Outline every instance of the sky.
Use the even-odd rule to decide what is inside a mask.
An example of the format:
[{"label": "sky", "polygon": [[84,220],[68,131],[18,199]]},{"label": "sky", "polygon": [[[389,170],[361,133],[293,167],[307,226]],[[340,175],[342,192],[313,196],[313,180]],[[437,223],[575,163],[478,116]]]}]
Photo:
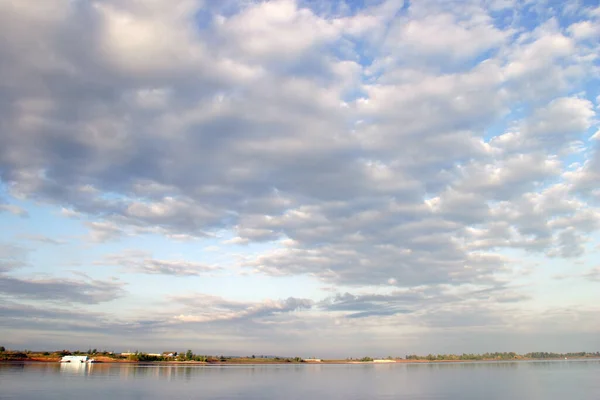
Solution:
[{"label": "sky", "polygon": [[66,0],[22,1],[0,0],[0,346],[23,349],[97,349],[146,352],[192,350],[198,354],[266,354],[325,358],[498,351],[600,351],[600,89],[600,7],[596,1],[471,0]]}]

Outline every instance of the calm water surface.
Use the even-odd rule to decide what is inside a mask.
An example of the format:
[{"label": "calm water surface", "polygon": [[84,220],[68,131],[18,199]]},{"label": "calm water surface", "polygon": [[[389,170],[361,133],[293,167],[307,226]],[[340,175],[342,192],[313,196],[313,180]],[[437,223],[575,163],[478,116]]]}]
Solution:
[{"label": "calm water surface", "polygon": [[325,365],[215,366],[174,366],[99,364],[88,365],[30,364],[0,364],[0,399],[172,399],[311,399],[351,400],[356,399],[394,399],[461,400],[466,399],[593,400],[600,400],[600,360],[583,361],[512,362],[440,364]]}]

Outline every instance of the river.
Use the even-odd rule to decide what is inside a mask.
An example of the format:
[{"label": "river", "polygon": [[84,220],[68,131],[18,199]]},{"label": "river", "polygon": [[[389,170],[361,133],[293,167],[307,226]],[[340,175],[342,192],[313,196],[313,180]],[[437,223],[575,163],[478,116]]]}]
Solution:
[{"label": "river", "polygon": [[88,364],[76,365],[51,363],[0,364],[0,398],[25,400],[54,399],[80,399],[89,400],[112,399],[262,399],[309,399],[356,400],[360,399],[477,400],[513,399],[542,400],[596,400],[600,398],[600,360],[569,361],[561,361],[434,363],[430,364],[298,365],[182,366],[119,364]]}]

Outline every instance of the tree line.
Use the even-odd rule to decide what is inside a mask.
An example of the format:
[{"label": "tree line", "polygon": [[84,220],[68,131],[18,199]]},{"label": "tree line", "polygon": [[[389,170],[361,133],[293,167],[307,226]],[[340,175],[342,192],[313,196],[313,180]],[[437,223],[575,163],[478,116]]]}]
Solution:
[{"label": "tree line", "polygon": [[530,359],[548,359],[567,358],[600,357],[600,352],[574,352],[564,353],[542,352],[533,352],[522,354],[518,354],[514,352],[494,352],[494,353],[472,354],[474,353],[452,354],[430,354],[426,356],[414,355],[406,355],[404,359],[409,360],[445,361],[463,361],[486,360],[507,360]]},{"label": "tree line", "polygon": [[[53,352],[43,352],[35,353],[29,350],[7,350],[4,346],[0,346],[0,360],[8,360],[27,359],[30,355],[35,354],[46,356],[85,355],[101,355],[116,359],[127,359],[133,361],[147,362],[166,361],[226,362],[233,359],[264,359],[268,358],[278,362],[302,363],[304,359],[300,357],[253,356],[245,357],[234,357],[216,356],[196,354],[191,350],[182,353],[174,352],[170,353],[166,352],[161,355],[150,354],[138,351],[127,355],[122,355],[104,350],[90,349],[83,351],[78,350],[74,351],[64,350]],[[473,353],[453,354],[437,354],[419,355],[413,354],[404,356],[406,360],[425,361],[463,361],[496,360],[544,359],[600,357],[600,351],[596,352],[570,352],[566,353],[544,352],[531,352],[523,354],[512,352],[498,352],[477,354]],[[354,360],[365,362],[373,361],[373,357],[365,357]],[[402,357],[393,357],[389,356],[388,359],[402,359]]]}]

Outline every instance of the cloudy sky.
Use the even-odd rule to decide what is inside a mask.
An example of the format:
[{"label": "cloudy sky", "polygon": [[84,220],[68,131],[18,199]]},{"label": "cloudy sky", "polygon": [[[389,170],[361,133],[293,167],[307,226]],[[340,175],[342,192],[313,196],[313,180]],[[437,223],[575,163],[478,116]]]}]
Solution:
[{"label": "cloudy sky", "polygon": [[198,354],[272,354],[329,357],[444,352],[600,350],[600,89],[600,8],[597,1],[469,0],[0,0],[0,344],[8,347],[41,349],[68,348],[153,351],[193,349]]}]

